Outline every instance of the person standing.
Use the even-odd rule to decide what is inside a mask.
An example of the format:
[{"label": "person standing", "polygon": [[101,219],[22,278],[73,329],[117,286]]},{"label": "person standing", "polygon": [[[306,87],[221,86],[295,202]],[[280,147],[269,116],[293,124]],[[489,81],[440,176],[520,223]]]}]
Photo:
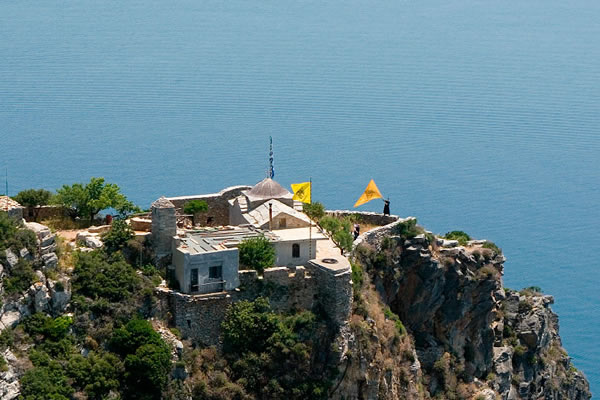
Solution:
[{"label": "person standing", "polygon": [[385,199],[387,200],[384,200],[384,207],[383,214],[386,215],[390,215],[390,203],[389,199]]}]

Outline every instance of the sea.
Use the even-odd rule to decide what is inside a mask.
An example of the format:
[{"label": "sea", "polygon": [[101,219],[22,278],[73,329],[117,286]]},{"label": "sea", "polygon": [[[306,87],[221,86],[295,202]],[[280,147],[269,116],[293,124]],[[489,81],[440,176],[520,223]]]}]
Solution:
[{"label": "sea", "polygon": [[[351,209],[371,178],[390,202],[392,214],[417,217],[420,224],[438,234],[457,229],[496,242],[506,254],[504,284],[514,289],[537,285],[556,299],[552,309],[559,314],[562,341],[577,367],[586,373],[594,393],[600,391],[600,129],[600,1],[594,0],[439,0],[251,1],[243,0],[1,1],[0,6],[0,177],[7,175],[10,195],[27,188],[51,189],[99,176],[118,184],[129,198],[144,208],[159,197],[216,192],[227,186],[256,183],[265,177],[269,166],[269,137],[273,138],[274,178],[284,186],[313,179],[313,197],[332,209]],[[376,199],[358,209],[381,212],[384,202]]]}]

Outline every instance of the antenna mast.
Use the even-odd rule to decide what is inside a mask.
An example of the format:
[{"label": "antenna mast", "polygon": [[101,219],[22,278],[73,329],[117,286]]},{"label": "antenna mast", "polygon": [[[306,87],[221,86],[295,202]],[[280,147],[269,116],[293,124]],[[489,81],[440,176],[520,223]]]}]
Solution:
[{"label": "antenna mast", "polygon": [[273,151],[273,143],[271,135],[270,138],[270,143],[269,162],[269,166],[268,177],[272,179],[273,179],[274,175],[275,175],[274,171],[273,160],[274,162]]}]

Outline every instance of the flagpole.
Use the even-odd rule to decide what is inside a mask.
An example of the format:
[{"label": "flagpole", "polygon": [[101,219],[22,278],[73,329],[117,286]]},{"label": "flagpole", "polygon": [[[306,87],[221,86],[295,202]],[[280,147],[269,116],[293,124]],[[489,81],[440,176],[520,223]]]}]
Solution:
[{"label": "flagpole", "polygon": [[[312,259],[312,218],[309,217],[309,260]],[[313,196],[312,189],[312,177],[310,177],[309,180],[309,184],[310,196],[311,196],[309,205],[310,204],[312,204],[312,194]]]}]

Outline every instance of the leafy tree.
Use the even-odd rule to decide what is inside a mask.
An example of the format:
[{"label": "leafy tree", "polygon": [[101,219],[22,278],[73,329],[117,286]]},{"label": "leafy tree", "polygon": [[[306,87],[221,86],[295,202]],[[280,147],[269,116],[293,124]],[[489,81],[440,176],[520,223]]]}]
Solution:
[{"label": "leafy tree", "polygon": [[146,344],[139,347],[134,354],[128,354],[125,360],[126,377],[130,391],[143,398],[148,399],[160,399],[162,390],[166,385],[168,381],[168,377],[171,367],[171,355],[167,346],[164,343],[160,345],[152,344]]},{"label": "leafy tree", "polygon": [[166,385],[171,367],[171,357],[168,345],[162,339],[158,333],[154,331],[150,323],[141,319],[135,319],[115,331],[109,345],[125,358],[125,375],[129,391],[136,394],[136,398],[147,399],[160,399],[162,390]]},{"label": "leafy tree", "polygon": [[140,279],[137,275],[135,269],[129,264],[124,259],[120,253],[116,253],[110,256],[100,251],[94,251],[87,253],[76,253],[75,258],[75,265],[73,279],[73,293],[83,295],[95,299],[102,298],[112,301],[120,301],[127,298],[136,291],[140,284]]},{"label": "leafy tree", "polygon": [[352,224],[349,218],[342,218],[342,219],[330,216],[325,216],[319,220],[319,225],[325,230],[326,230],[334,242],[344,251],[351,251],[353,245],[354,239],[351,233],[350,234]]},{"label": "leafy tree", "polygon": [[314,220],[319,220],[325,216],[325,209],[323,204],[319,202],[314,202],[312,203],[304,203],[303,206],[303,212],[310,218]]},{"label": "leafy tree", "polygon": [[34,220],[37,221],[39,214],[40,208],[41,206],[49,204],[52,194],[50,191],[43,189],[28,189],[18,193],[13,199],[22,205],[26,207],[33,208],[34,212]]},{"label": "leafy tree", "polygon": [[105,251],[112,254],[113,253],[124,248],[127,244],[128,241],[134,237],[134,233],[128,223],[123,219],[114,220],[109,231],[105,233],[101,236],[104,246]]},{"label": "leafy tree", "polygon": [[208,205],[206,201],[202,200],[191,200],[184,205],[184,210],[183,208],[184,213],[193,215],[192,216],[192,224],[195,225],[195,218],[196,214],[206,212],[208,209]]},{"label": "leafy tree", "polygon": [[239,263],[246,268],[257,270],[261,274],[266,269],[274,265],[276,259],[275,250],[269,240],[263,236],[243,240],[238,247],[239,251]]},{"label": "leafy tree", "polygon": [[73,210],[74,217],[89,218],[90,224],[92,223],[96,215],[101,211],[109,208],[113,208],[122,215],[139,210],[134,204],[127,200],[126,196],[122,194],[120,188],[115,184],[105,182],[104,178],[100,178],[92,177],[89,183],[85,184],[80,183],[76,183],[72,185],[63,185],[63,187],[57,190],[57,194],[54,199],[54,202],[67,208]]},{"label": "leafy tree", "polygon": [[266,346],[267,341],[279,328],[279,321],[274,313],[272,313],[268,300],[261,297],[252,302],[246,301],[238,302],[228,308],[224,321],[222,325],[223,338],[227,351],[241,353],[248,351],[262,351]]}]

